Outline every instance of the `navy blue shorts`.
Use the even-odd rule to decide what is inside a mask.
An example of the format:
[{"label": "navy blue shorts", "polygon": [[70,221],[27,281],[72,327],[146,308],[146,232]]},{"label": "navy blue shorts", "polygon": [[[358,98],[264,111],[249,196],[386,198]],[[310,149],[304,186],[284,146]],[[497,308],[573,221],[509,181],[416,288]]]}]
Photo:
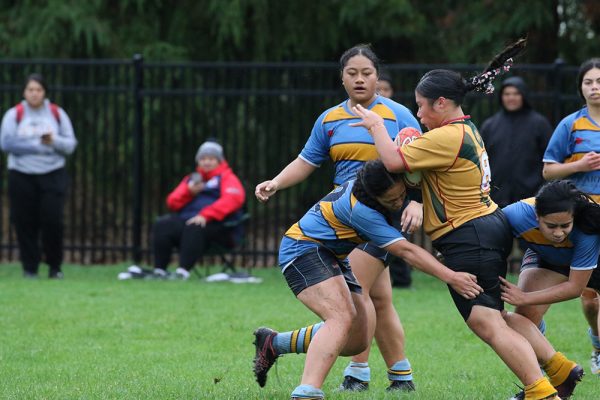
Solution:
[{"label": "navy blue shorts", "polygon": [[[555,266],[540,258],[537,252],[530,249],[527,249],[523,256],[520,272],[528,269],[539,268],[550,270],[558,273],[568,278],[570,271],[570,266]],[[588,282],[587,287],[597,290],[600,290],[600,270],[596,266]]]},{"label": "navy blue shorts", "polygon": [[375,245],[370,242],[365,242],[355,247],[365,252],[373,257],[378,259],[382,261],[387,268],[388,264],[388,258],[389,253],[378,246]]},{"label": "navy blue shorts", "polygon": [[444,264],[453,271],[471,273],[477,277],[477,283],[485,290],[475,298],[470,300],[463,297],[448,286],[452,297],[457,308],[466,321],[469,317],[472,307],[476,305],[488,307],[502,311],[504,307],[501,295],[499,276],[505,277],[507,270],[507,259],[512,247],[512,236],[508,222],[502,211],[499,209],[492,214],[471,220],[434,241],[433,246],[444,256]]},{"label": "navy blue shorts", "polygon": [[342,274],[350,291],[358,294],[362,294],[362,289],[351,269],[347,259],[341,261],[330,251],[322,247],[317,247],[301,255],[284,267],[283,272],[285,278],[290,288],[296,296],[305,289],[331,278]]}]

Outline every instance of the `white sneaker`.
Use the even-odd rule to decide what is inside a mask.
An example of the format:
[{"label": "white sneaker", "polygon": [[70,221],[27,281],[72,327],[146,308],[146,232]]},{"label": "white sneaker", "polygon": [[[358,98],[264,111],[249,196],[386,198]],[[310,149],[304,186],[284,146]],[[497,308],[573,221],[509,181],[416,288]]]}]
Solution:
[{"label": "white sneaker", "polygon": [[128,267],[127,272],[134,273],[142,274],[141,273],[143,272],[141,268],[139,266],[135,265],[132,265]]},{"label": "white sneaker", "polygon": [[600,351],[597,350],[592,352],[591,359],[591,370],[592,374],[599,375],[600,377]]},{"label": "white sneaker", "polygon": [[166,279],[168,276],[168,272],[164,270],[159,268],[155,268],[153,271],[153,275],[155,278],[159,278]]},{"label": "white sneaker", "polygon": [[188,280],[190,276],[190,272],[183,268],[179,267],[178,267],[175,272],[176,278],[183,280]]}]

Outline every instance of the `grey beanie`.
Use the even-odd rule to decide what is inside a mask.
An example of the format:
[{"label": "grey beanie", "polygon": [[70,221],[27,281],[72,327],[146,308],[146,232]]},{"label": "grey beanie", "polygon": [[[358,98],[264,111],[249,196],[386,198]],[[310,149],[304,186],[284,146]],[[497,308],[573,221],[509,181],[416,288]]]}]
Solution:
[{"label": "grey beanie", "polygon": [[195,160],[198,161],[203,157],[210,156],[216,157],[220,161],[224,160],[223,153],[223,149],[221,145],[213,141],[205,141],[199,148],[196,154]]}]

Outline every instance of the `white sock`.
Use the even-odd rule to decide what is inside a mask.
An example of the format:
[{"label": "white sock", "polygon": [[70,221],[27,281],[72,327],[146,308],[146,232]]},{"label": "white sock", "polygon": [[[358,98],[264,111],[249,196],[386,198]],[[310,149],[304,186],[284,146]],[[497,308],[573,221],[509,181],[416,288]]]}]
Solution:
[{"label": "white sock", "polygon": [[162,276],[166,276],[167,274],[168,273],[164,270],[162,269],[156,268],[153,270],[153,274],[155,275]]}]

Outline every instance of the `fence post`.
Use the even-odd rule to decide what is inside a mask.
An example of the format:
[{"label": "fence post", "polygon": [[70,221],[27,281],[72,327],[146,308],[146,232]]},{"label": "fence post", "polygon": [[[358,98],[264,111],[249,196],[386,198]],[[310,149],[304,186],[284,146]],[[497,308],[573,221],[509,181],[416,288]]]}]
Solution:
[{"label": "fence post", "polygon": [[134,106],[133,146],[133,191],[134,189],[133,198],[133,259],[136,264],[140,263],[142,259],[142,252],[141,245],[142,231],[143,169],[143,65],[143,57],[140,53],[133,56],[134,78],[133,94]]}]

